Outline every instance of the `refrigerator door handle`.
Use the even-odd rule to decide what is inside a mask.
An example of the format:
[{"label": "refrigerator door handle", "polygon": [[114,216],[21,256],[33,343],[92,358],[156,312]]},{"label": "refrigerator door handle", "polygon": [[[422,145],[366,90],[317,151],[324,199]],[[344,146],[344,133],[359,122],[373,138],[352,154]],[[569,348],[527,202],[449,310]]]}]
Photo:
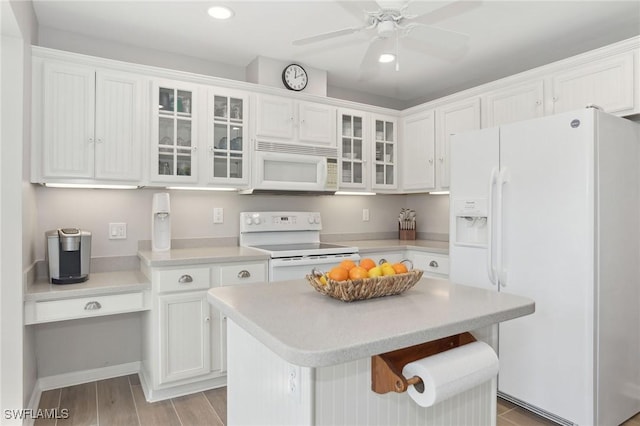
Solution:
[{"label": "refrigerator door handle", "polygon": [[495,188],[498,175],[498,168],[493,168],[490,175],[488,192],[487,223],[487,272],[490,280],[493,285],[497,285],[496,267],[493,254],[493,241],[494,237],[493,232],[493,215],[494,189]]},{"label": "refrigerator door handle", "polygon": [[498,277],[498,283],[499,287],[505,287],[507,284],[507,271],[504,264],[503,245],[503,214],[504,196],[503,187],[509,181],[508,176],[508,170],[502,167],[498,175],[496,186],[496,211],[497,209],[496,218],[496,258],[497,256],[496,266]]}]

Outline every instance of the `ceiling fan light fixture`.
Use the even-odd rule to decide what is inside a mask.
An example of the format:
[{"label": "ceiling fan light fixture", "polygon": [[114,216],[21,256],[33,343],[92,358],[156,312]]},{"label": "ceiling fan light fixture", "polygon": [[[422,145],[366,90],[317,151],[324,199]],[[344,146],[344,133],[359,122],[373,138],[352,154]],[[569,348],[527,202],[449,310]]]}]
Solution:
[{"label": "ceiling fan light fixture", "polygon": [[223,20],[229,19],[234,16],[234,12],[229,8],[224,6],[213,6],[208,9],[207,13],[212,17],[216,19]]},{"label": "ceiling fan light fixture", "polygon": [[384,53],[380,55],[378,61],[381,63],[389,63],[393,62],[396,58],[397,57],[393,54],[389,53]]}]

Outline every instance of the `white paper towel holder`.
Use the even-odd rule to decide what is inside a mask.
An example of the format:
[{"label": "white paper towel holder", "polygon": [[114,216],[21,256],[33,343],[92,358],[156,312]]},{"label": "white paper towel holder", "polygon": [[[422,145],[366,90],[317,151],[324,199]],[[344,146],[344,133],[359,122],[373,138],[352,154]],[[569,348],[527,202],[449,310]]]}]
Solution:
[{"label": "white paper towel holder", "polygon": [[459,334],[385,353],[371,356],[371,387],[373,391],[379,394],[384,394],[393,391],[399,393],[407,391],[408,387],[412,385],[418,387],[422,385],[422,380],[417,376],[406,378],[403,376],[402,371],[405,365],[411,362],[467,344],[477,341],[469,332]]}]

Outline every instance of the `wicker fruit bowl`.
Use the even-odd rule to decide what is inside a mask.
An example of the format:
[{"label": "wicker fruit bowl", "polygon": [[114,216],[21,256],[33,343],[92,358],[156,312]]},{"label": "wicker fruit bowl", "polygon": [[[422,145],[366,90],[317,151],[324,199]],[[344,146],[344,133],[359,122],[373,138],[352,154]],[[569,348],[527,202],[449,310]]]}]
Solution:
[{"label": "wicker fruit bowl", "polygon": [[311,275],[307,275],[306,277],[310,284],[319,292],[328,296],[347,302],[400,294],[414,286],[419,281],[423,274],[422,270],[413,269],[405,273],[389,276],[383,276],[351,280],[337,281],[331,279],[327,279],[325,284],[322,283],[319,276]]}]

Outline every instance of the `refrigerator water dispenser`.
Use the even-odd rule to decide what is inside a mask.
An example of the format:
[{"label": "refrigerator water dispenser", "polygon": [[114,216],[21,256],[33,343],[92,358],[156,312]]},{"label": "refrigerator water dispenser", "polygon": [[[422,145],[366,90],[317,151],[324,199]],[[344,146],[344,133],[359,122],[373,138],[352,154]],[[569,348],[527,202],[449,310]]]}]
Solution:
[{"label": "refrigerator water dispenser", "polygon": [[488,238],[488,226],[487,199],[454,199],[453,204],[455,219],[455,235],[453,240],[455,244],[460,245],[477,246],[486,247]]}]

